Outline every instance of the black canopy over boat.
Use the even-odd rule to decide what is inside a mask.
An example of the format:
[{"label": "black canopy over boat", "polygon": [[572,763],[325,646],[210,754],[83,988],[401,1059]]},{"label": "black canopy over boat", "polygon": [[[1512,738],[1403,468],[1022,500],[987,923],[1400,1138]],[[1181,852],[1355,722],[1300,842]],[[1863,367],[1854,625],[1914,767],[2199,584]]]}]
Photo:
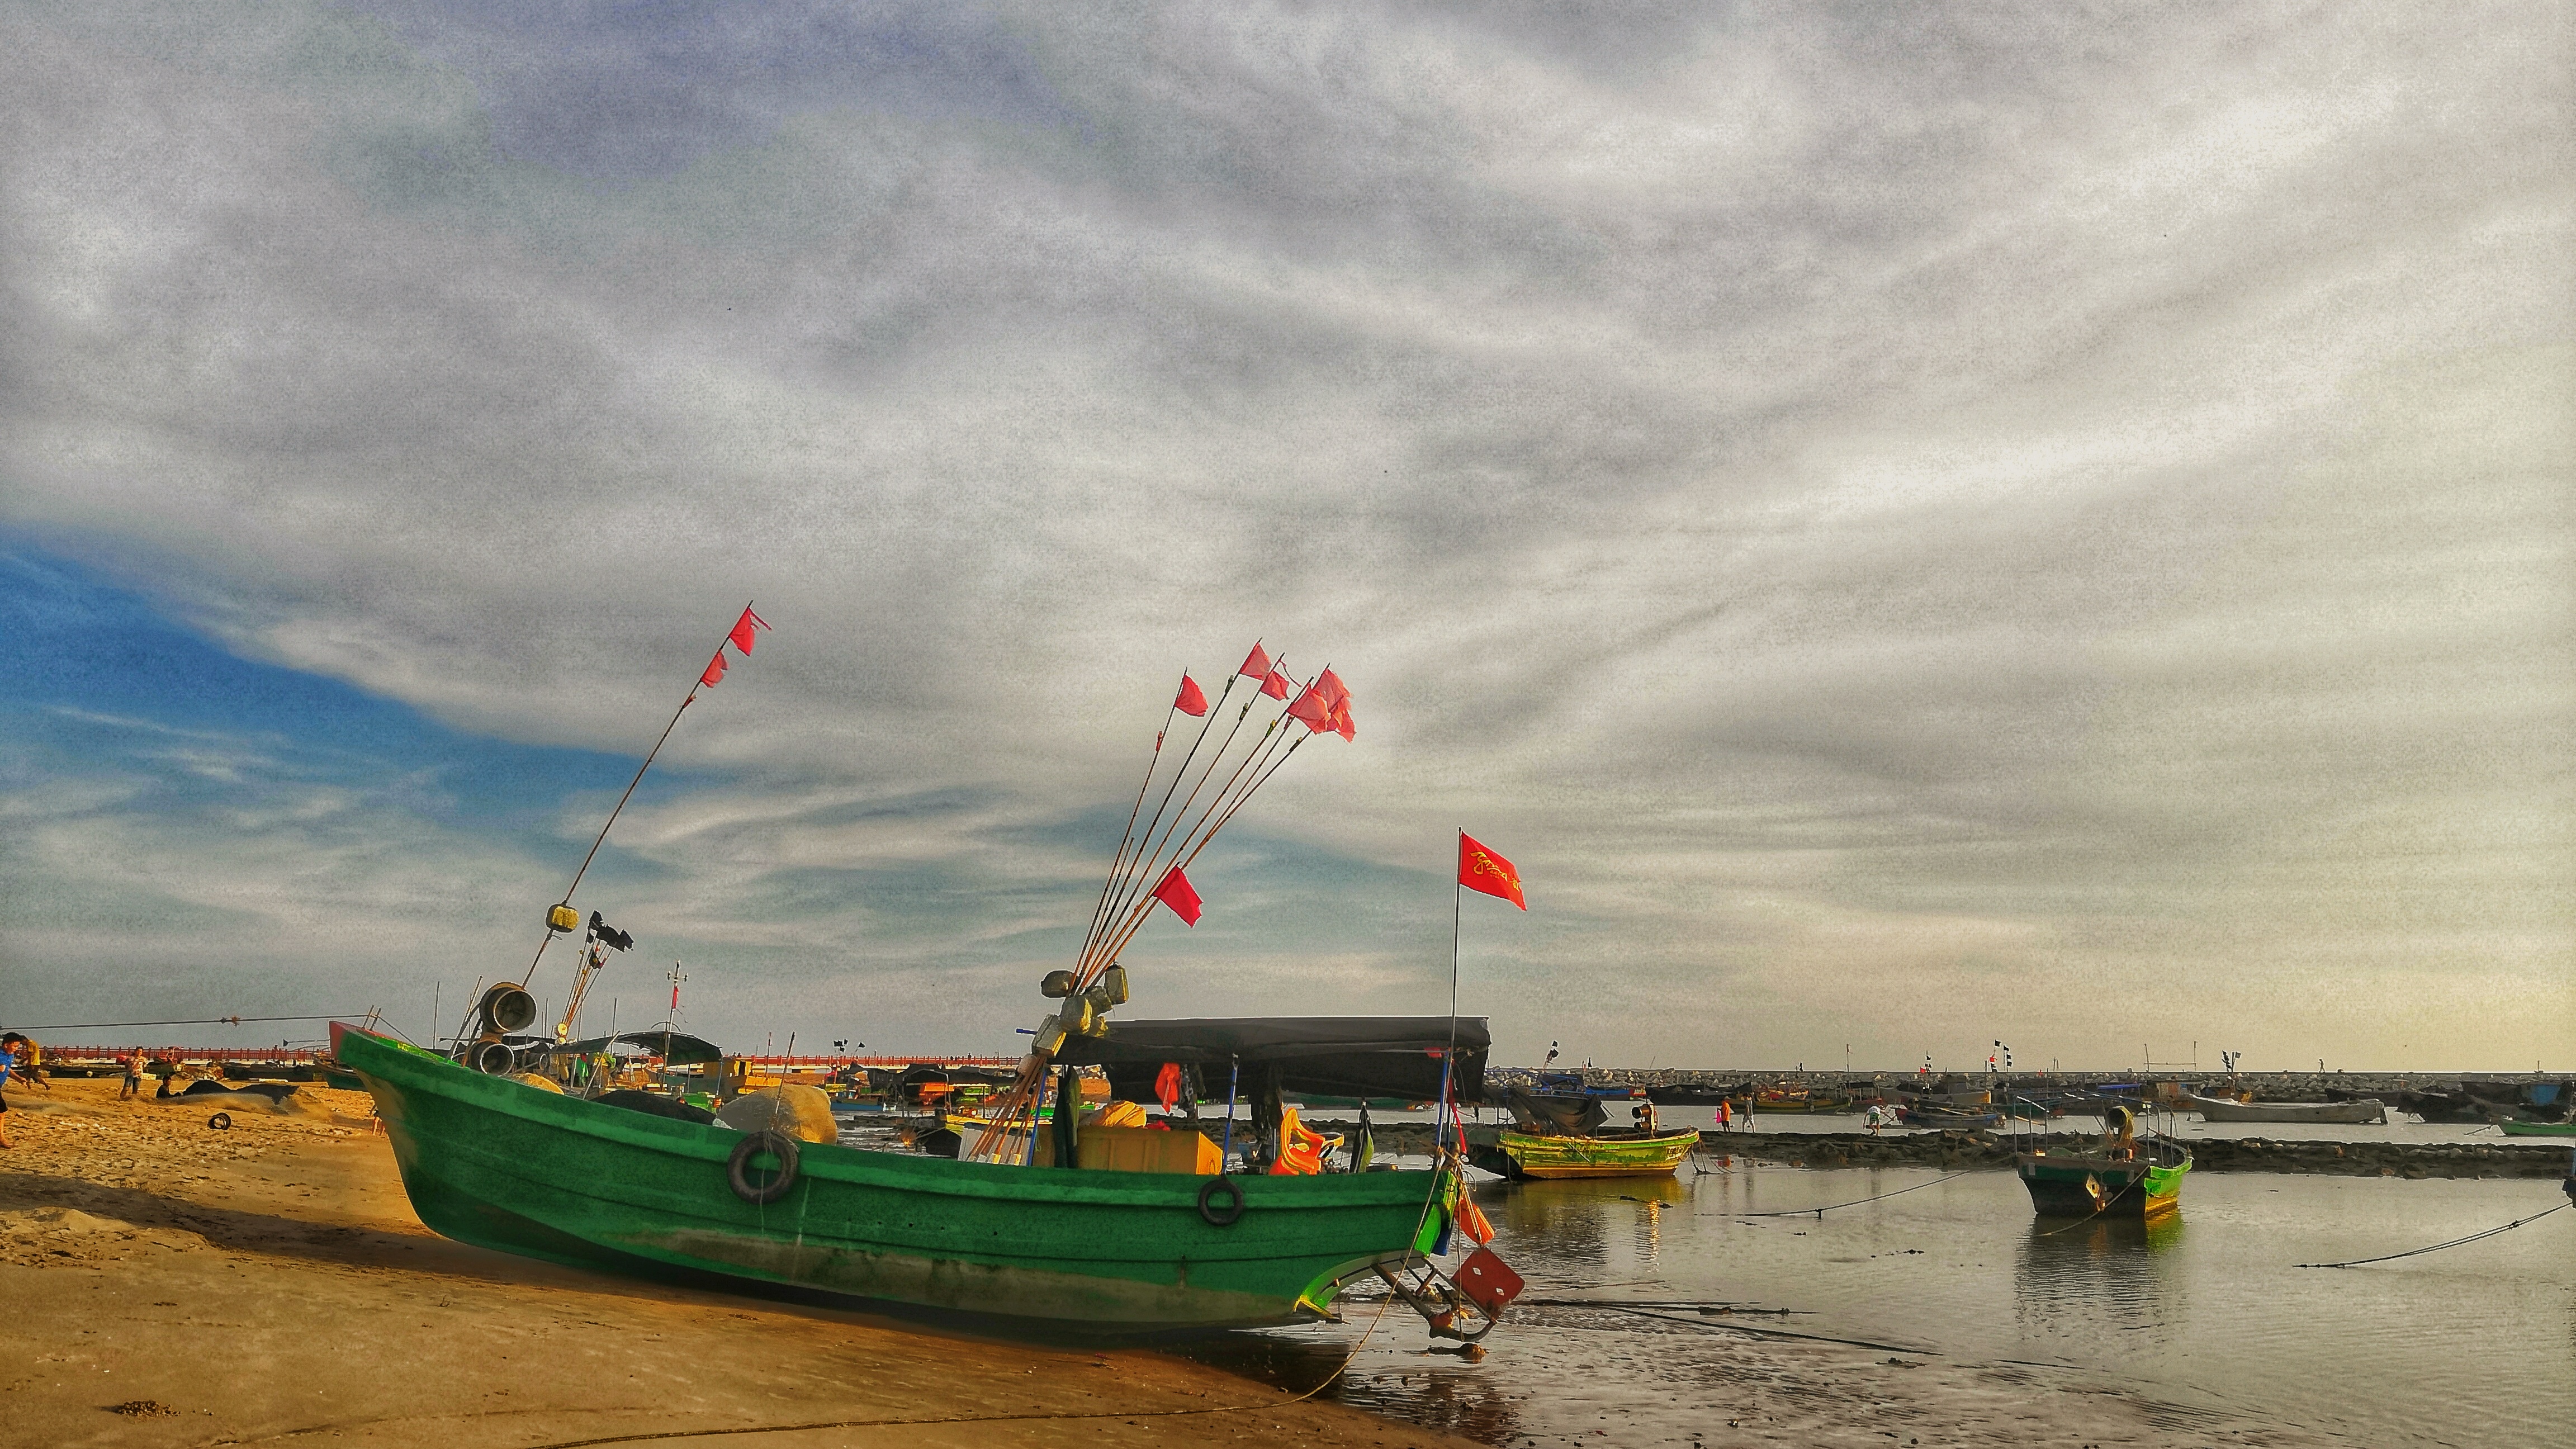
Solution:
[{"label": "black canopy over boat", "polygon": [[1483,1102],[1484,1069],[1491,1038],[1485,1017],[1416,1016],[1233,1018],[1111,1022],[1102,1035],[1069,1037],[1055,1057],[1060,1064],[1104,1067],[1114,1098],[1141,1103],[1157,1101],[1156,1081],[1164,1064],[1179,1064],[1196,1101],[1224,1101],[1231,1089],[1256,1102],[1284,1091],[1330,1096],[1397,1097],[1412,1101],[1438,1099],[1445,1080],[1456,1101],[1468,1105]]},{"label": "black canopy over boat", "polygon": [[637,1047],[662,1058],[667,1065],[675,1066],[719,1062],[725,1053],[716,1044],[690,1034],[663,1030],[650,1030],[593,1038],[552,1046],[551,1052],[558,1055],[595,1055],[606,1052],[616,1043]]}]

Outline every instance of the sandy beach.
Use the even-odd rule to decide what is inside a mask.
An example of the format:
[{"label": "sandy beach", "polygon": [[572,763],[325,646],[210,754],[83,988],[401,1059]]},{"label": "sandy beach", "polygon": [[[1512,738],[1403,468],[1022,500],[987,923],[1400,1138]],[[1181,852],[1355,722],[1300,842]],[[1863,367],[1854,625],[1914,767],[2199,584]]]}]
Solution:
[{"label": "sandy beach", "polygon": [[[943,1334],[877,1316],[581,1273],[448,1242],[413,1218],[365,1095],[305,1086],[285,1115],[232,1105],[232,1129],[210,1130],[208,1103],[116,1103],[113,1080],[62,1080],[53,1091],[11,1090],[13,1148],[0,1156],[0,1293],[13,1308],[0,1325],[0,1412],[12,1443],[56,1445],[414,1445],[543,1449],[610,1443],[720,1443],[744,1446],[1290,1443],[1367,1446],[1456,1445],[1471,1442],[1260,1383],[1148,1348],[1093,1350]],[[2177,1413],[2125,1393],[2009,1367],[1894,1357],[1865,1347],[1740,1338],[1707,1384],[1704,1444],[1917,1445],[2009,1442],[2032,1445],[2316,1444],[2331,1440]],[[1507,1433],[1512,1444],[1624,1442],[1606,1408],[1597,1428]],[[1419,1347],[1420,1329],[1390,1320],[1388,1331]],[[1545,1313],[1502,1330],[1544,1333]]]}]

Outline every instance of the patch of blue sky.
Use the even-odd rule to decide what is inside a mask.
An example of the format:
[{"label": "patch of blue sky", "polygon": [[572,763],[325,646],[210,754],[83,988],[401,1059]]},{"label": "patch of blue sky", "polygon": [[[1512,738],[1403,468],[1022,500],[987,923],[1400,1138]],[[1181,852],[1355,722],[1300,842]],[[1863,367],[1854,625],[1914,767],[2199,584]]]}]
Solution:
[{"label": "patch of blue sky", "polygon": [[[127,808],[187,809],[233,802],[279,787],[341,788],[453,829],[503,840],[546,858],[563,854],[560,813],[569,796],[621,790],[638,761],[632,755],[528,744],[461,731],[412,708],[334,679],[242,657],[82,565],[21,540],[0,539],[0,676],[10,680],[0,706],[12,741],[14,788],[112,777],[141,792]],[[637,798],[673,797],[702,783],[687,771],[657,769]]]}]

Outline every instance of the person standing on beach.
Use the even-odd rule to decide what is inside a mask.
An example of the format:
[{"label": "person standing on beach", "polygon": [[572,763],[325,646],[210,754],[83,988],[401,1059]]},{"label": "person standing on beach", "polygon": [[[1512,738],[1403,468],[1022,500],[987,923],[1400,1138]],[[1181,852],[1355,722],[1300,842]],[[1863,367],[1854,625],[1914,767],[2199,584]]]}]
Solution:
[{"label": "person standing on beach", "polygon": [[14,1066],[14,1054],[10,1050],[0,1049],[0,1148],[10,1148],[14,1146],[7,1129],[7,1115],[6,1088]]},{"label": "person standing on beach", "polygon": [[11,1072],[13,1076],[50,1091],[50,1084],[45,1081],[41,1066],[41,1048],[31,1039],[20,1033],[12,1032],[0,1037],[0,1048],[4,1048],[11,1059]]},{"label": "person standing on beach", "polygon": [[141,1083],[147,1067],[146,1053],[138,1047],[125,1059],[123,1087],[118,1100],[122,1101],[141,1097]]}]

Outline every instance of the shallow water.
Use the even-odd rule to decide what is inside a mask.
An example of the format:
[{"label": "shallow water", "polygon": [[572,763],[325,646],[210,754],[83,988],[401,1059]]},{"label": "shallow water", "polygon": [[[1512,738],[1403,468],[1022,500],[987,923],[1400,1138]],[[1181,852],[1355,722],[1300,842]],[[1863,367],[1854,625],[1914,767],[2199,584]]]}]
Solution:
[{"label": "shallow water", "polygon": [[[2194,1173],[2179,1217],[2156,1225],[2036,1223],[2014,1174],[1987,1170],[1944,1181],[1935,1169],[1803,1170],[1735,1160],[1721,1170],[1682,1179],[1479,1185],[1476,1197],[1498,1229],[1497,1250],[1530,1280],[1526,1297],[1725,1302],[1790,1313],[1733,1320],[1975,1361],[2021,1363],[2071,1384],[2118,1385],[2159,1403],[2177,1429],[2215,1412],[2297,1424],[2372,1445],[2533,1445],[2569,1442],[2576,1411],[2576,1210],[2446,1252],[2344,1271],[2296,1267],[2418,1248],[2526,1216],[2565,1200],[2555,1180],[2426,1180]],[[1741,1339],[1700,1329],[1707,1316],[1551,1306],[1517,1310],[1488,1339],[1481,1363],[1423,1351],[1431,1341],[1402,1309],[1388,1315],[1329,1395],[1493,1443],[1611,1431],[1619,1445],[1687,1445],[1723,1411],[1708,1366]],[[1351,1303],[1348,1324],[1233,1337],[1191,1352],[1300,1389],[1331,1373],[1376,1310]],[[1871,1197],[1907,1187],[1904,1195],[1815,1216],[1747,1217]]]}]

